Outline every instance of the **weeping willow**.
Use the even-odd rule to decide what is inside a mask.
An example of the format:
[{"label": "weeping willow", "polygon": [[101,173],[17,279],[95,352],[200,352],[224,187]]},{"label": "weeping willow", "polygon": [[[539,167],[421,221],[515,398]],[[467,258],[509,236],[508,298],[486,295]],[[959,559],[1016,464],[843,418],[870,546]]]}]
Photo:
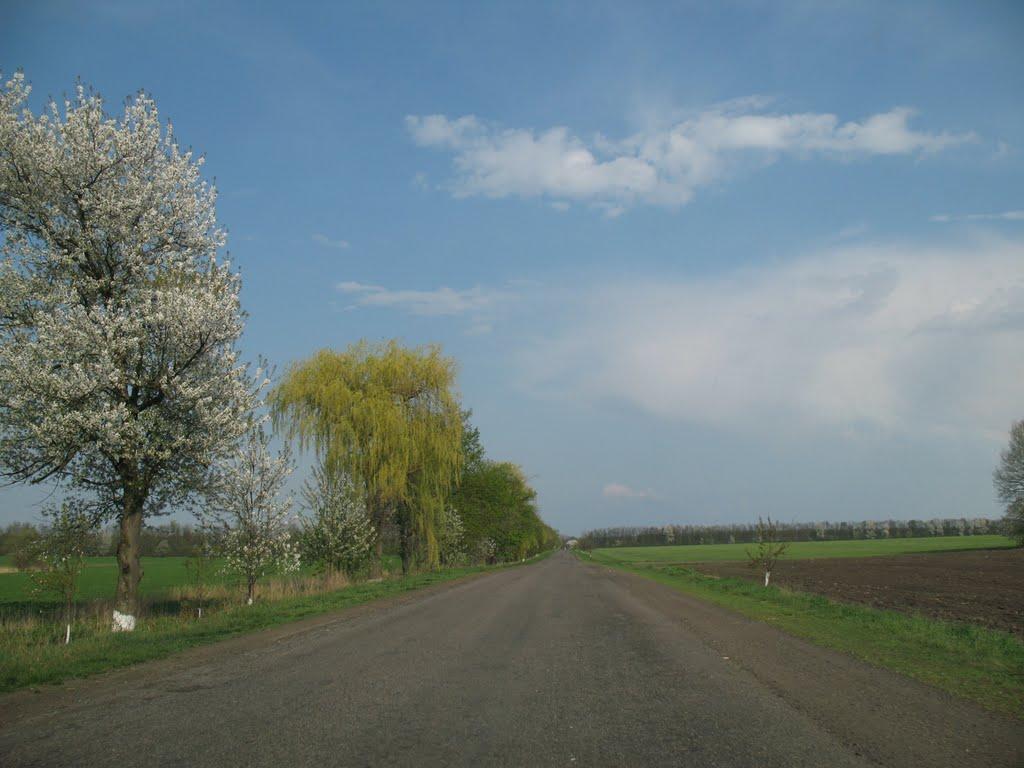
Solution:
[{"label": "weeping willow", "polygon": [[402,530],[403,564],[406,568],[416,552],[428,567],[438,566],[437,534],[445,503],[459,474],[462,457],[462,424],[458,397],[454,389],[455,361],[443,356],[439,347],[406,348],[393,341],[378,345],[360,342],[343,351],[321,350],[312,357],[291,366],[269,398],[274,425],[297,441],[301,450],[313,450],[326,473],[348,476],[363,489],[368,507],[380,534],[383,524],[396,517]]}]

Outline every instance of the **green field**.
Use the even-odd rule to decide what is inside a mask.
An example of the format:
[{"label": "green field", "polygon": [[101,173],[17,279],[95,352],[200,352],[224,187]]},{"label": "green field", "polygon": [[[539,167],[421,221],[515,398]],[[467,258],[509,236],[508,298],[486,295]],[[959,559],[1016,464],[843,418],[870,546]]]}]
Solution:
[{"label": "green field", "polygon": [[[139,588],[143,597],[158,598],[167,594],[171,588],[188,585],[189,575],[186,565],[189,559],[185,557],[142,557],[144,576]],[[116,557],[88,557],[82,575],[78,595],[80,602],[113,598],[117,575]],[[0,607],[31,603],[59,602],[55,596],[41,599],[32,594],[30,574],[22,572],[0,573]],[[212,584],[230,582],[230,578],[220,570],[215,560],[206,581]],[[400,567],[398,557],[386,555],[385,568],[393,571]],[[0,561],[0,566],[9,567],[9,557],[2,557]]]},{"label": "green field", "polygon": [[[1010,538],[996,535],[962,536],[833,541],[793,542],[789,545],[783,559],[846,558],[974,549],[1011,548],[1014,544]],[[746,550],[753,546],[749,544],[711,544],[705,545],[630,547],[596,549],[593,554],[599,559],[635,564],[672,564],[723,561],[743,561],[747,559]]]}]

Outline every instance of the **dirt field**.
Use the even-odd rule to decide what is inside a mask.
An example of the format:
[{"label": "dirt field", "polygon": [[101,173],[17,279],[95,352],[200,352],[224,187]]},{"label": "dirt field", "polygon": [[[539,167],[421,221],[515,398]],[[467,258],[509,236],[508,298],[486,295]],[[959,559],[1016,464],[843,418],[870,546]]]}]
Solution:
[{"label": "dirt field", "polygon": [[[937,618],[975,623],[1024,636],[1024,549],[1013,549],[914,554],[886,557],[821,559],[780,561],[772,575],[772,582],[792,589],[820,594],[838,600],[909,612],[916,611]],[[761,576],[741,562],[694,563],[695,568],[707,574],[759,580]]]}]

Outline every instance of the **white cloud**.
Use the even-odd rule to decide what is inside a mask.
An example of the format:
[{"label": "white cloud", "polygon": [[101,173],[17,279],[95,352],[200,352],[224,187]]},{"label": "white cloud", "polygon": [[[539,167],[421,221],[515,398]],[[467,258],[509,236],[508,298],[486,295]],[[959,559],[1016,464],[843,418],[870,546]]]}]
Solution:
[{"label": "white cloud", "polygon": [[341,250],[349,248],[351,244],[347,241],[342,239],[333,239],[321,233],[314,233],[312,236],[312,240],[317,243],[326,247]]},{"label": "white cloud", "polygon": [[[485,289],[478,286],[467,290],[456,290],[446,287],[430,290],[393,290],[380,286],[348,281],[337,284],[339,292],[353,296],[355,306],[366,307],[382,307],[399,309],[414,315],[425,316],[449,316],[480,313],[508,296],[503,292]],[[482,328],[484,324],[478,322],[477,327]],[[477,331],[485,333],[490,330],[488,325],[487,330]]]},{"label": "white cloud", "polygon": [[524,353],[528,383],[540,394],[574,400],[621,400],[660,417],[729,427],[788,431],[796,428],[859,429],[1002,435],[1012,419],[1020,417],[1020,383],[1024,378],[1024,242],[987,239],[941,248],[888,243],[842,247],[784,264],[691,280],[657,280],[588,288],[567,313],[569,319]]},{"label": "white cloud", "polygon": [[607,498],[657,499],[656,495],[651,490],[639,490],[623,484],[617,483],[608,483],[602,490],[602,495]]},{"label": "white cloud", "polygon": [[958,221],[1024,221],[1024,210],[1011,210],[1008,211],[992,213],[954,214],[941,214],[930,217],[930,221],[938,223],[946,223]]},{"label": "white cloud", "polygon": [[762,114],[763,102],[753,99],[735,101],[699,113],[665,129],[640,133],[617,142],[597,134],[589,143],[561,125],[537,132],[526,129],[508,129],[488,124],[471,115],[452,119],[444,115],[406,116],[406,126],[416,144],[452,152],[455,177],[450,186],[455,196],[517,197],[543,197],[558,202],[578,201],[596,205],[613,217],[637,202],[675,207],[689,203],[698,188],[712,183],[746,161],[771,162],[782,153],[845,156],[888,155],[936,152],[974,139],[974,134],[927,133],[908,126],[914,110],[903,107],[842,124],[834,114]]}]

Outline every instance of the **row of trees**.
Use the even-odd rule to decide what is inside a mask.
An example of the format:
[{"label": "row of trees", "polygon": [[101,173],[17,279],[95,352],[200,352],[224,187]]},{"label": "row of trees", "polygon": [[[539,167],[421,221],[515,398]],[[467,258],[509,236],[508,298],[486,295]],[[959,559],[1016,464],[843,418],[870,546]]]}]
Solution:
[{"label": "row of trees", "polygon": [[[528,555],[556,538],[537,516],[534,496],[521,472],[511,465],[465,459],[466,421],[454,389],[455,365],[437,349],[357,344],[341,352],[326,350],[290,368],[272,391],[265,367],[245,365],[238,349],[244,316],[239,303],[240,276],[220,253],[226,239],[215,215],[216,191],[201,179],[202,159],[179,147],[169,124],[162,126],[155,102],[143,93],[127,102],[122,117],[109,117],[100,96],[84,88],[36,116],[26,105],[31,88],[18,73],[0,91],[0,472],[8,481],[56,484],[62,506],[50,511],[45,540],[57,543],[62,520],[116,523],[118,576],[112,628],[131,631],[138,615],[145,521],[170,511],[192,509],[219,552],[247,579],[250,600],[256,580],[269,571],[294,569],[301,549],[327,567],[352,570],[365,560],[379,572],[386,543],[395,543],[405,570],[456,561],[472,550],[491,560]],[[293,467],[287,441],[313,452],[318,466],[304,496],[308,510],[299,535],[284,486]],[[286,445],[274,453],[266,426],[268,412]]]},{"label": "row of trees", "polygon": [[[858,522],[772,522],[781,541],[815,541],[973,535],[1002,533],[1006,530],[1002,521],[983,518],[967,519],[955,519],[862,521]],[[758,539],[758,524],[734,524],[730,525],[672,525],[641,527],[619,527],[598,529],[584,533],[578,541],[583,548],[740,543],[756,543]]]},{"label": "row of trees", "polygon": [[[143,556],[190,556],[203,547],[205,542],[204,532],[196,525],[172,521],[144,525],[140,537],[140,549]],[[29,522],[14,522],[0,528],[0,555],[15,555],[30,548],[31,542],[38,539],[42,532],[42,526]],[[111,526],[95,526],[84,538],[86,556],[115,556],[118,540],[118,529]]]}]

